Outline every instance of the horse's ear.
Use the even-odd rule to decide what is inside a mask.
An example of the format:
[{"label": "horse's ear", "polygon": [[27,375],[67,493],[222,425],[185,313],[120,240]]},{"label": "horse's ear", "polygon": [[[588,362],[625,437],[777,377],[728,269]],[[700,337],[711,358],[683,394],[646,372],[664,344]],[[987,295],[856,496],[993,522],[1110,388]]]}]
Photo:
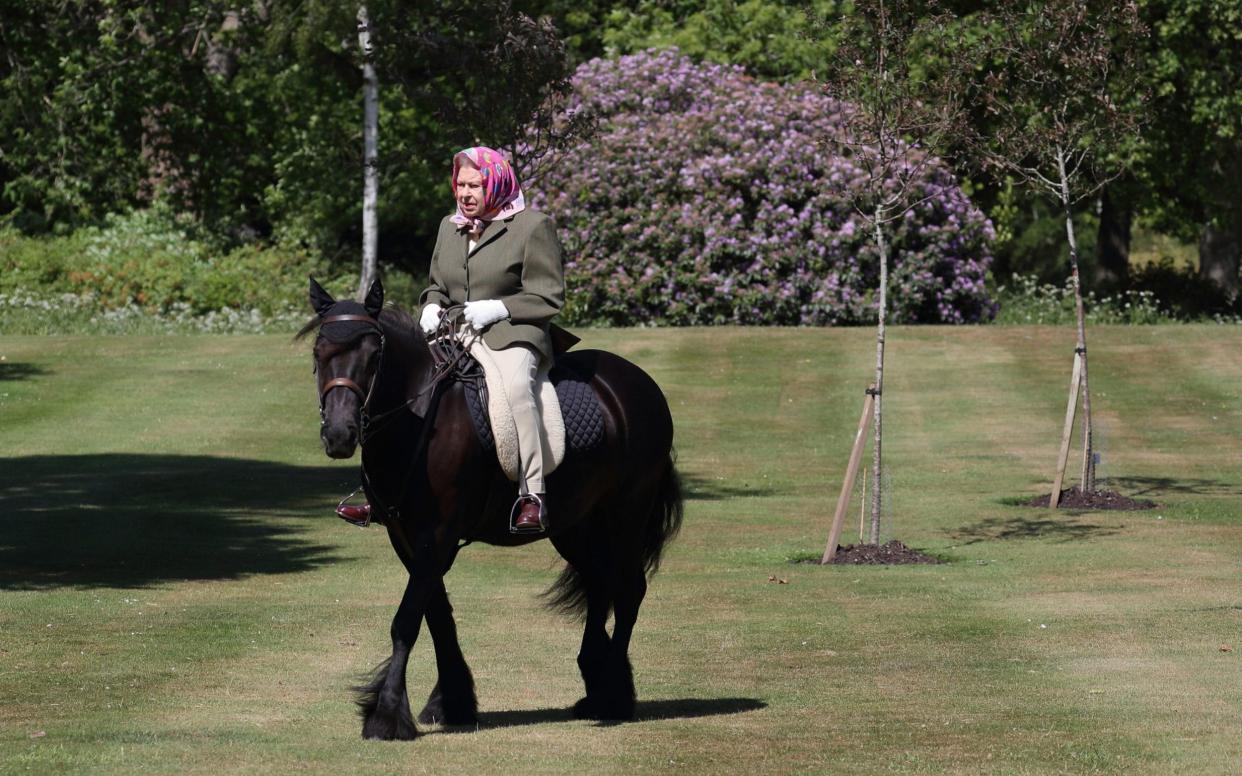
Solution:
[{"label": "horse's ear", "polygon": [[371,285],[364,302],[364,306],[367,312],[373,317],[378,316],[383,307],[384,297],[384,292],[382,284],[377,276]]},{"label": "horse's ear", "polygon": [[312,276],[309,280],[309,303],[318,315],[322,316],[336,301]]}]

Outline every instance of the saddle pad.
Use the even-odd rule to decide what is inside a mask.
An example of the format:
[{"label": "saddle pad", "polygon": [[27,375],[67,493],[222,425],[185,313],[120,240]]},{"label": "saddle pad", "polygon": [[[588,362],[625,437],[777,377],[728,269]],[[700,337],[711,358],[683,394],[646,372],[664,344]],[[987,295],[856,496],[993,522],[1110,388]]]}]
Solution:
[{"label": "saddle pad", "polygon": [[[563,420],[565,452],[581,453],[590,451],[602,444],[604,437],[604,424],[602,412],[596,395],[587,382],[573,372],[562,367],[554,367],[546,377],[554,388]],[[494,436],[484,403],[475,386],[467,382],[465,396],[475,430],[485,450],[496,450]],[[506,474],[512,479],[517,478],[506,470]]]},{"label": "saddle pad", "polygon": [[[520,461],[517,429],[499,371],[488,350],[477,335],[467,333],[461,336],[471,355],[483,369],[487,391],[489,426],[498,460],[503,471],[510,480],[519,482]],[[539,369],[535,379],[534,392],[537,410],[540,418],[540,431],[543,448],[544,476],[550,475],[562,462],[565,451],[565,430],[558,398],[545,369]]]}]

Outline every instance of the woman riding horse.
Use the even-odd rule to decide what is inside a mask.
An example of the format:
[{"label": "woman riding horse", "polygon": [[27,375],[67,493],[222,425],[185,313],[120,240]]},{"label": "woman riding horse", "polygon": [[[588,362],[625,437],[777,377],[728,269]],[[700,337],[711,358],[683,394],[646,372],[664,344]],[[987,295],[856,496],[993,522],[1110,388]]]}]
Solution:
[{"label": "woman riding horse", "polygon": [[[454,155],[451,180],[457,212],[442,219],[430,265],[430,284],[421,296],[420,328],[429,337],[437,333],[445,307],[464,305],[461,325],[455,336],[479,339],[500,372],[517,431],[519,450],[519,494],[511,529],[518,533],[541,532],[546,524],[544,465],[551,457],[540,418],[542,409],[535,388],[537,377],[551,366],[553,350],[548,326],[563,305],[565,292],[561,246],[552,219],[527,207],[513,167],[495,149],[473,146]],[[338,513],[351,522],[367,521],[371,507],[339,506]]]}]

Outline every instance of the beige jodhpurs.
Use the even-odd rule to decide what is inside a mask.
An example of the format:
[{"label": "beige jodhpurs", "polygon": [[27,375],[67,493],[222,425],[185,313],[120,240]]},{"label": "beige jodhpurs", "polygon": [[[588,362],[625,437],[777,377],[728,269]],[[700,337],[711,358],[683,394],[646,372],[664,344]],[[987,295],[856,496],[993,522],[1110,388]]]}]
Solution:
[{"label": "beige jodhpurs", "polygon": [[540,365],[539,353],[525,344],[514,344],[500,350],[491,349],[479,338],[478,343],[490,353],[500,372],[516,427],[518,438],[521,478],[518,486],[525,482],[526,492],[541,494],[545,493],[544,476],[544,458],[551,460],[552,456],[542,430],[542,409],[541,402],[534,388]]}]

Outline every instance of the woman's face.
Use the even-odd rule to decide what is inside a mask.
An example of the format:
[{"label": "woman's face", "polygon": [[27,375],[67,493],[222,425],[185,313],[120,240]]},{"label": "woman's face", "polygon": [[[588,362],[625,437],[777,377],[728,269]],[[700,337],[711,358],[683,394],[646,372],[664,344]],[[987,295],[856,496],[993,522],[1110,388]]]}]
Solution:
[{"label": "woman's face", "polygon": [[481,173],[477,168],[467,165],[463,165],[459,168],[457,176],[456,198],[463,214],[468,217],[475,218],[481,214],[484,198],[483,179]]}]

